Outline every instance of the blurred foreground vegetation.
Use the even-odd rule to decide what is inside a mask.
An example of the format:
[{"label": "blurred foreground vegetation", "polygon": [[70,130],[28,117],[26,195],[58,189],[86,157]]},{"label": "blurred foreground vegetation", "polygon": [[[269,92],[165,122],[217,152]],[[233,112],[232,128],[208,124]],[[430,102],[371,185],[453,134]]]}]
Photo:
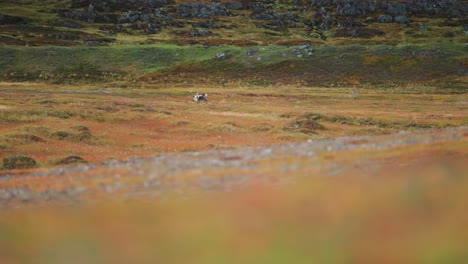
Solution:
[{"label": "blurred foreground vegetation", "polygon": [[42,207],[2,210],[0,220],[0,263],[7,263],[258,263],[465,263],[468,259],[466,223],[468,219],[465,200],[468,187],[463,162],[437,162],[432,165],[382,171],[372,177],[351,174],[329,177],[315,177],[298,179],[298,184],[278,187],[255,185],[243,190],[230,193],[212,193],[187,196],[175,195],[166,199],[143,199],[117,203],[112,200],[70,207]]}]

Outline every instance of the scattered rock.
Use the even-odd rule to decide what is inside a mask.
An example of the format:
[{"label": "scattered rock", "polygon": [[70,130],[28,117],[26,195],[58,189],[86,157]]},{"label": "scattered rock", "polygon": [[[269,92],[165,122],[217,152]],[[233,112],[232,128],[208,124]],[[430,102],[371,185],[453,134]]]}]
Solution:
[{"label": "scattered rock", "polygon": [[248,50],[245,54],[245,55],[250,57],[251,56],[255,56],[258,52],[258,48],[254,48],[250,50]]},{"label": "scattered rock", "polygon": [[393,16],[389,15],[388,15],[382,14],[384,15],[380,15],[377,19],[378,22],[383,23],[389,23],[393,22]]},{"label": "scattered rock", "polygon": [[314,51],[314,50],[313,46],[309,44],[304,44],[306,45],[301,45],[294,49],[293,50],[293,51],[298,58],[302,58],[304,56],[312,56]]},{"label": "scattered rock", "polygon": [[201,29],[197,30],[191,30],[189,34],[190,34],[191,37],[207,37],[213,34],[212,33],[212,32],[205,29]]},{"label": "scattered rock", "polygon": [[418,29],[420,31],[427,31],[427,28],[424,24],[420,23],[419,22]]},{"label": "scattered rock", "polygon": [[216,59],[221,60],[225,59],[226,57],[225,53],[216,53]]},{"label": "scattered rock", "polygon": [[86,40],[82,42],[84,43],[82,44],[90,46],[96,46],[102,45],[106,44],[100,41],[94,40]]},{"label": "scattered rock", "polygon": [[462,27],[462,32],[463,30],[464,34],[468,34],[468,24],[464,24]]},{"label": "scattered rock", "polygon": [[409,24],[410,21],[409,20],[406,16],[402,15],[400,16],[396,16],[394,19],[395,22],[401,24]]},{"label": "scattered rock", "polygon": [[160,32],[161,30],[161,28],[159,24],[147,24],[147,26],[144,30],[145,33],[148,34],[155,34]]}]

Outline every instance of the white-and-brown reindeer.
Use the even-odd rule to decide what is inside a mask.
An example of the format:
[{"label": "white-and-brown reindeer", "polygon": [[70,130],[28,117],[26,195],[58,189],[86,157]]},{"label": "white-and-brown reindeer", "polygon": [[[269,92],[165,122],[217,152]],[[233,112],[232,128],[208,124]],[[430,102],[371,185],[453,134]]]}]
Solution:
[{"label": "white-and-brown reindeer", "polygon": [[196,96],[195,94],[192,100],[197,103],[199,103],[201,101],[205,101],[203,102],[208,103],[208,94],[200,94],[197,92]]}]

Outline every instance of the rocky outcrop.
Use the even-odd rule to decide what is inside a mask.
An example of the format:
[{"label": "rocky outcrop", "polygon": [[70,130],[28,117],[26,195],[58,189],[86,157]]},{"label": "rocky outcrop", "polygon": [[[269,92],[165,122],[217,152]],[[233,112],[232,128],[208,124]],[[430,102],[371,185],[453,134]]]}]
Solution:
[{"label": "rocky outcrop", "polygon": [[336,15],[343,16],[363,16],[376,11],[378,7],[376,2],[372,1],[341,1],[337,4],[336,9]]},{"label": "rocky outcrop", "polygon": [[236,10],[243,9],[244,7],[244,5],[240,2],[228,2],[230,3],[226,3],[226,8],[232,10]]},{"label": "rocky outcrop", "polygon": [[395,16],[405,16],[409,14],[418,16],[431,15],[446,15],[453,17],[466,18],[468,14],[468,4],[453,0],[409,0],[397,2],[391,1],[380,1],[358,0],[311,0],[309,5],[317,7],[328,7],[335,8],[336,15],[341,16],[365,16],[377,12],[384,13]]},{"label": "rocky outcrop", "polygon": [[381,15],[377,18],[378,22],[383,23],[389,23],[393,22],[393,16],[384,14]]},{"label": "rocky outcrop", "polygon": [[269,22],[263,25],[258,23],[258,27],[268,28],[272,29],[277,28],[295,28],[299,25],[297,23],[299,20],[299,18],[291,12],[287,12],[283,14],[281,14],[274,10],[272,11],[258,12],[251,14],[251,18],[255,20],[262,20],[267,21]]},{"label": "rocky outcrop", "polygon": [[189,33],[191,37],[207,37],[213,34],[212,33],[212,32],[205,29],[200,29],[198,30],[191,30]]},{"label": "rocky outcrop", "polygon": [[206,18],[216,16],[228,16],[229,13],[225,6],[219,3],[214,3],[208,4],[197,2],[190,3],[186,3],[182,4],[177,7],[177,12],[181,17],[192,18]]},{"label": "rocky outcrop", "polygon": [[[190,31],[184,30],[185,35],[188,31],[190,36],[208,36],[217,32],[207,31],[221,28],[236,27],[236,24],[226,25],[217,25],[216,17],[236,16],[251,19],[257,28],[276,30],[281,30],[289,28],[306,28],[306,32],[313,32],[319,34],[332,30],[336,36],[367,37],[381,34],[381,32],[371,32],[365,29],[370,24],[374,22],[385,23],[411,24],[415,17],[436,16],[442,18],[468,18],[468,3],[455,0],[410,0],[400,1],[386,0],[382,1],[368,0],[330,0],[288,1],[281,2],[281,9],[276,5],[280,2],[271,0],[253,1],[240,0],[224,1],[207,1],[179,2],[168,0],[73,0],[70,9],[62,10],[60,14],[61,18],[57,23],[60,27],[79,28],[81,22],[106,24],[106,26],[119,26],[121,30],[113,30],[109,34],[117,32],[124,32],[128,29],[136,30],[149,34],[155,34],[167,27],[184,27],[191,24],[194,29]],[[13,20],[0,15],[0,24]],[[461,22],[453,26],[463,26]]]},{"label": "rocky outcrop", "polygon": [[57,25],[58,25],[62,27],[78,29],[79,28],[81,28],[81,24],[77,22],[71,21],[61,18],[59,20],[58,18]]}]

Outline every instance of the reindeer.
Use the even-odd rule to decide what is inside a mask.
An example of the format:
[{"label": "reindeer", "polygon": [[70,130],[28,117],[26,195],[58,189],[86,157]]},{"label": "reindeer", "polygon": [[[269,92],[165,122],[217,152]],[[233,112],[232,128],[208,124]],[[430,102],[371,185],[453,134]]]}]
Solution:
[{"label": "reindeer", "polygon": [[203,102],[208,103],[208,94],[200,94],[197,92],[196,96],[195,94],[192,100],[195,102],[199,103],[201,101],[205,101]]}]

